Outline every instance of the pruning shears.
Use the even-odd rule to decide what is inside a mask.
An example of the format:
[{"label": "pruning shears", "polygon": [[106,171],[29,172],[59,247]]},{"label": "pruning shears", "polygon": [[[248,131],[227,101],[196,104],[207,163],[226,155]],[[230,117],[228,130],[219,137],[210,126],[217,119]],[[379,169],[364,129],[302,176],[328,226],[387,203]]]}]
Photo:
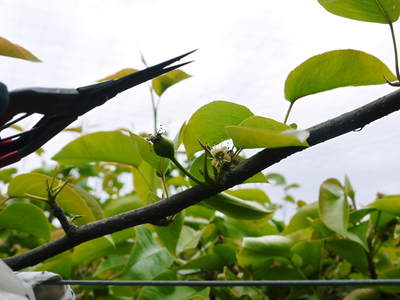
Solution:
[{"label": "pruning shears", "polygon": [[[5,138],[0,138],[0,168],[16,162],[38,149],[79,117],[94,108],[103,104],[120,93],[128,89],[161,75],[190,63],[191,61],[173,65],[172,64],[192,53],[194,50],[161,63],[128,75],[121,78],[81,87],[74,89],[52,88],[27,88],[14,90],[8,93],[8,100],[3,93],[0,99],[0,131],[9,127],[19,121],[35,113],[44,115],[31,129]],[[14,119],[14,117],[22,113],[23,115]],[[3,84],[0,89],[7,89]]]}]

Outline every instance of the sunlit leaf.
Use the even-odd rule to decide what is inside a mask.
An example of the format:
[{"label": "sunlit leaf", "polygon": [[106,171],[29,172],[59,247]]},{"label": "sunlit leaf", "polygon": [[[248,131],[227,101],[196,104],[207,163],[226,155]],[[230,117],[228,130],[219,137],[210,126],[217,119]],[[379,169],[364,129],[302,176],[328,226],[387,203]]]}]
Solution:
[{"label": "sunlit leaf", "polygon": [[192,157],[194,153],[202,149],[198,141],[200,141],[206,145],[213,146],[229,138],[225,128],[227,126],[240,124],[245,119],[253,115],[247,107],[233,103],[224,101],[214,101],[199,108],[191,117],[184,132],[183,141],[188,156]]},{"label": "sunlit leaf", "polygon": [[293,102],[302,97],[320,92],[329,90],[340,87],[382,84],[386,83],[385,77],[391,81],[395,81],[396,77],[382,61],[375,57],[362,51],[349,49],[345,50],[335,50],[311,57],[293,70],[288,76],[285,83],[285,97],[288,101]]},{"label": "sunlit leaf", "polygon": [[319,270],[322,257],[322,250],[323,242],[319,240],[315,240],[311,241],[301,241],[297,243],[292,247],[292,251],[296,254],[300,256],[302,261],[302,268],[310,274],[314,272]]},{"label": "sunlit leaf", "polygon": [[0,172],[0,181],[7,183],[12,179],[14,174],[16,174],[18,170],[15,168],[8,168],[4,169],[1,169]]},{"label": "sunlit leaf", "polygon": [[388,23],[387,17],[391,22],[395,22],[399,18],[400,12],[400,0],[318,0],[319,3],[328,11],[336,15],[344,17],[361,21],[373,22],[380,23]]},{"label": "sunlit leaf", "polygon": [[331,178],[323,182],[320,188],[319,203],[319,211],[321,219],[326,226],[333,231],[359,244],[365,248],[363,249],[368,249],[365,243],[355,234],[348,231],[349,221],[349,206],[345,194],[344,188],[338,180]]},{"label": "sunlit leaf", "polygon": [[0,211],[0,227],[14,229],[25,232],[29,233],[35,236],[43,239],[47,241],[50,239],[50,225],[46,217],[41,209],[36,206],[29,203],[15,203],[8,206],[3,210]]},{"label": "sunlit leaf", "polygon": [[117,214],[136,209],[142,206],[143,206],[143,202],[141,200],[138,195],[128,195],[130,196],[126,196],[118,198],[112,199],[109,201],[107,201],[107,203],[104,207],[104,213],[105,217],[109,217]]},{"label": "sunlit leaf", "polygon": [[97,132],[81,136],[68,144],[55,155],[52,159],[62,164],[82,164],[90,162],[97,162],[101,161],[122,163],[138,167],[142,159],[132,138],[119,131],[110,131],[108,132]]},{"label": "sunlit leaf", "polygon": [[241,250],[237,256],[238,261],[241,266],[247,266],[251,265],[256,268],[262,265],[267,261],[272,258],[277,257],[290,258],[292,254],[291,248],[293,243],[292,240],[286,237],[278,235],[270,235],[261,237],[249,238],[247,237],[243,239],[243,245]]},{"label": "sunlit leaf", "polygon": [[358,288],[353,290],[342,299],[345,300],[380,300],[382,299],[378,290],[373,288]]},{"label": "sunlit leaf", "polygon": [[228,216],[235,218],[242,219],[258,219],[263,218],[271,214],[273,211],[268,210],[263,206],[257,202],[253,201],[243,200],[237,197],[232,196],[225,193],[220,193],[201,202],[201,204],[207,207],[215,209],[223,213]]},{"label": "sunlit leaf", "polygon": [[152,80],[152,87],[155,92],[158,96],[160,96],[170,87],[183,80],[191,77],[192,76],[188,74],[181,70],[173,70]]},{"label": "sunlit leaf", "polygon": [[22,59],[34,62],[40,62],[40,60],[30,52],[22,47],[16,44],[15,44],[4,38],[0,37],[0,55],[5,56]]},{"label": "sunlit leaf", "polygon": [[[74,221],[78,224],[84,224],[103,218],[103,212],[96,199],[87,192],[76,186],[68,183],[57,197],[57,202],[64,211],[72,215],[77,215],[82,216]],[[46,181],[50,183],[52,182],[52,177],[36,173],[29,173],[17,176],[11,180],[8,189],[8,195],[11,197],[30,198],[26,195],[30,195],[47,199],[47,188]],[[56,185],[61,181],[55,180]]]},{"label": "sunlit leaf", "polygon": [[97,81],[100,82],[117,79],[124,77],[133,73],[138,72],[138,70],[137,69],[129,68],[125,68],[111,75],[105,77]]}]

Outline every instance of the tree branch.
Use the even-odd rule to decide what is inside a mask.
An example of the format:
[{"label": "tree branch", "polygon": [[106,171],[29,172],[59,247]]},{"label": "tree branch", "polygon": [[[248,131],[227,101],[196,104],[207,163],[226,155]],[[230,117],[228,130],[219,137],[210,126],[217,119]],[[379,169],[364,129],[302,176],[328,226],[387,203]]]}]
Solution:
[{"label": "tree branch", "polygon": [[[219,187],[203,186],[196,186],[153,204],[78,227],[72,237],[65,236],[59,239],[31,250],[25,253],[4,259],[5,263],[15,270],[34,265],[74,247],[84,242],[131,227],[148,223],[153,223],[168,216],[176,214],[186,208],[210,197],[224,190],[241,183],[248,178],[287,157],[306,148],[307,147],[285,147],[273,149],[264,149],[245,161],[224,176]],[[363,127],[372,122],[400,109],[400,89],[394,92],[366,105],[337,117],[319,124],[308,129],[310,136],[308,140],[310,147],[344,134]]]}]

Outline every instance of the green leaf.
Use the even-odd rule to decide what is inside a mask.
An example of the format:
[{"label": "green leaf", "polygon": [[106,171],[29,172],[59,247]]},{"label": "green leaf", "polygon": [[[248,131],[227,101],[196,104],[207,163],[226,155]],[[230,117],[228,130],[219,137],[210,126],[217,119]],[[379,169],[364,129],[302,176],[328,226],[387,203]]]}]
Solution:
[{"label": "green leaf", "polygon": [[242,121],[238,126],[228,126],[225,128],[237,148],[272,148],[290,146],[308,146],[306,140],[310,134],[307,131],[301,130],[294,130],[290,127],[273,119],[257,116],[252,116]]},{"label": "green leaf", "polygon": [[302,261],[302,268],[307,271],[308,275],[320,270],[320,264],[322,257],[322,251],[323,241],[312,240],[314,241],[301,241],[295,244],[292,249],[293,252],[301,257]]},{"label": "green leaf", "polygon": [[6,183],[10,182],[13,177],[13,175],[17,173],[18,170],[15,168],[8,168],[0,170],[0,181],[4,181],[2,182]]},{"label": "green leaf", "polygon": [[276,227],[269,222],[268,217],[266,218],[254,220],[241,220],[233,218],[226,217],[223,224],[225,228],[224,233],[225,236],[230,237],[234,239],[240,240],[244,237],[258,237],[266,235],[275,235],[279,233]]},{"label": "green leaf", "polygon": [[161,179],[156,175],[156,171],[154,168],[144,161],[143,161],[138,168],[132,168],[132,172],[134,176],[134,187],[135,191],[139,196],[143,203],[148,203],[149,195],[155,192],[157,188],[161,185]]},{"label": "green leaf", "polygon": [[336,15],[351,19],[362,21],[381,23],[388,23],[387,16],[390,22],[395,22],[399,18],[400,12],[400,0],[318,0],[319,3],[328,11]]},{"label": "green leaf", "polygon": [[90,162],[97,162],[101,161],[121,163],[133,166],[138,167],[142,160],[135,143],[131,138],[120,131],[110,131],[106,132],[97,132],[81,136],[65,146],[61,151],[51,158],[61,164],[82,164]]},{"label": "green leaf", "polygon": [[133,248],[128,261],[122,273],[122,278],[134,280],[150,280],[171,266],[173,262],[172,257],[166,249],[160,247],[154,240],[150,230],[143,226],[135,226],[136,234],[136,242]]},{"label": "green leaf", "polygon": [[[159,299],[166,300],[189,300],[193,299],[200,300],[204,300],[209,299],[210,288],[199,287],[181,286],[147,286],[142,288],[141,292],[139,293],[138,300],[155,300]],[[175,273],[171,271],[166,271],[155,278],[155,280],[176,280],[178,279]]]},{"label": "green leaf", "polygon": [[349,49],[345,50],[335,50],[311,57],[293,70],[288,76],[285,83],[285,97],[288,101],[293,102],[302,97],[320,92],[329,90],[340,87],[382,84],[386,83],[385,77],[391,81],[395,81],[396,77],[382,61],[375,57],[362,51]]},{"label": "green leaf", "polygon": [[198,141],[199,141],[206,145],[213,146],[229,138],[228,134],[225,130],[225,127],[231,125],[238,125],[245,119],[253,115],[251,111],[247,107],[230,102],[222,101],[214,101],[199,108],[191,117],[184,132],[183,141],[188,156],[192,157],[194,153],[202,149]]},{"label": "green leaf", "polygon": [[[77,215],[82,216],[75,220],[78,225],[89,223],[99,219],[103,218],[103,213],[101,208],[96,199],[87,192],[76,186],[71,184],[67,184],[60,193],[57,198],[57,202],[64,211],[72,215]],[[17,176],[11,180],[8,189],[8,194],[10,197],[29,198],[27,194],[41,198],[47,199],[47,189],[46,181],[50,183],[52,182],[52,177],[35,173],[29,173]],[[55,180],[55,186],[62,182]]]},{"label": "green leaf", "polygon": [[40,62],[40,60],[30,52],[22,47],[16,44],[15,44],[4,38],[0,37],[0,55],[5,56],[22,59],[34,62]]},{"label": "green leaf", "polygon": [[230,217],[241,219],[258,219],[263,218],[271,214],[273,211],[268,210],[263,206],[257,202],[253,201],[244,200],[225,193],[220,193],[205,200],[200,203],[205,206],[219,211]]},{"label": "green leaf", "polygon": [[[195,158],[190,167],[189,172],[194,176],[200,180],[205,181],[203,173],[204,167],[204,160],[205,155],[204,153],[199,156]],[[262,172],[259,172],[247,179],[242,183],[266,183],[268,182],[265,176]],[[211,159],[207,159],[207,165],[209,176],[210,178],[215,179],[212,169]],[[190,182],[192,186],[197,185],[195,182],[190,179],[189,182]],[[241,157],[238,157],[239,161],[244,161],[245,159]]]},{"label": "green leaf", "polygon": [[244,200],[256,201],[262,204],[269,203],[271,203],[271,201],[267,194],[262,190],[260,189],[238,189],[236,190],[227,190],[225,191],[226,193]]},{"label": "green leaf", "polygon": [[367,250],[368,248],[364,242],[355,234],[348,231],[349,221],[349,206],[345,194],[344,188],[338,180],[332,178],[324,181],[320,187],[319,202],[319,211],[322,222],[330,229],[335,232],[361,245]]},{"label": "green leaf", "polygon": [[319,218],[319,213],[318,202],[314,202],[314,203],[301,207],[293,216],[290,221],[288,225],[284,230],[284,234],[290,234],[296,231],[301,230],[307,228],[311,226],[310,220],[316,219]]},{"label": "green leaf", "polygon": [[251,265],[256,268],[263,265],[267,261],[272,258],[281,257],[289,259],[292,255],[291,246],[292,248],[292,240],[286,237],[278,235],[268,235],[270,236],[257,237],[253,238],[245,237],[243,240],[243,245],[241,250],[237,256],[238,262],[240,265],[245,267]]},{"label": "green leaf", "polygon": [[342,299],[345,300],[380,300],[382,299],[380,295],[379,291],[373,288],[358,288],[353,290]]},{"label": "green leaf", "polygon": [[37,272],[42,271],[52,272],[57,274],[63,277],[63,278],[67,278],[71,276],[73,270],[72,259],[72,253],[68,251],[67,251],[48,259],[44,262],[34,267],[33,271]]},{"label": "green leaf", "polygon": [[382,198],[378,199],[371,204],[370,203],[369,207],[378,209],[379,210],[390,214],[399,216],[400,214],[400,195],[390,195]]},{"label": "green leaf", "polygon": [[214,254],[205,254],[205,255],[192,259],[187,263],[180,267],[179,268],[180,270],[195,269],[211,271],[221,271],[224,266],[224,263],[218,255]]},{"label": "green leaf", "polygon": [[187,226],[183,226],[178,242],[176,249],[176,253],[178,254],[187,249],[194,248],[196,248],[199,242],[201,237],[202,231],[196,231],[193,229]]},{"label": "green leaf", "polygon": [[138,195],[128,195],[130,196],[126,196],[118,198],[112,199],[109,201],[107,201],[107,203],[104,207],[104,213],[105,217],[109,217],[118,214],[131,210],[133,210],[143,206],[143,202],[141,200]]},{"label": "green leaf", "polygon": [[162,243],[168,250],[171,254],[175,255],[177,246],[179,240],[183,225],[184,217],[183,218],[183,213],[178,213],[180,214],[175,215],[174,220],[167,226],[155,226],[155,232],[156,230],[158,236]]},{"label": "green leaf", "polygon": [[41,238],[47,241],[50,239],[50,226],[48,221],[42,210],[36,206],[29,203],[15,203],[6,207],[4,210],[0,211],[0,227],[14,229],[31,234],[39,238]]},{"label": "green leaf", "polygon": [[74,267],[78,267],[84,263],[88,263],[93,260],[99,258],[109,255],[111,251],[112,252],[124,242],[128,239],[135,236],[135,232],[133,228],[130,228],[114,233],[108,236],[101,237],[81,244],[75,247],[73,252],[72,259],[72,263]]},{"label": "green leaf", "polygon": [[97,81],[100,82],[117,79],[124,77],[133,73],[139,72],[138,71],[137,69],[129,68],[125,68],[111,75],[105,77]]},{"label": "green leaf", "polygon": [[155,92],[158,96],[160,96],[170,87],[183,80],[191,77],[192,76],[188,74],[181,70],[173,70],[152,80],[152,87]]},{"label": "green leaf", "polygon": [[325,245],[328,249],[332,251],[337,255],[345,259],[360,271],[365,273],[368,272],[368,262],[365,250],[357,243],[353,241],[349,240],[328,240]]},{"label": "green leaf", "polygon": [[137,148],[137,150],[140,154],[141,158],[155,169],[161,172],[165,172],[167,170],[169,163],[169,159],[160,157],[154,152],[153,145],[143,137],[130,132],[130,135],[136,144]]}]

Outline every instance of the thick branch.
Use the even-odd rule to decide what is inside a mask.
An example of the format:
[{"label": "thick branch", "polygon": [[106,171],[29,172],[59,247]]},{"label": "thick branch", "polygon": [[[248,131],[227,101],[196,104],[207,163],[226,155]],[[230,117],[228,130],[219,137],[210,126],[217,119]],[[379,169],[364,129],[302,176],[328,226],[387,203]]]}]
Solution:
[{"label": "thick branch", "polygon": [[[81,243],[137,225],[155,222],[168,216],[176,214],[182,210],[224,190],[241,183],[248,178],[268,167],[293,154],[304,149],[304,147],[286,147],[274,149],[264,149],[242,163],[230,172],[223,178],[221,186],[217,188],[208,186],[196,186],[153,204],[91,223],[77,228],[72,237],[65,236],[61,238],[27,252],[4,260],[12,269],[16,270],[37,264],[64,251],[68,250]],[[309,128],[310,136],[308,140],[310,147],[346,133],[363,127],[372,122],[400,109],[400,91],[396,91],[362,107],[320,124]]]}]

